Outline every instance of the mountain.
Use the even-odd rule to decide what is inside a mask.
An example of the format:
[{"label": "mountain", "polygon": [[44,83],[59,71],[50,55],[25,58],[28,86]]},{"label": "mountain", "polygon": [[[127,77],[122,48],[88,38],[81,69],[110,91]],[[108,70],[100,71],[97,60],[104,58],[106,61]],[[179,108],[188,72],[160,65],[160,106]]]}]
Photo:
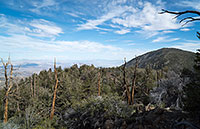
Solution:
[{"label": "mountain", "polygon": [[138,68],[144,68],[149,65],[154,69],[161,69],[165,67],[166,67],[172,70],[177,71],[178,71],[184,68],[192,69],[194,64],[195,54],[195,53],[174,48],[163,48],[161,49],[160,49],[153,51],[147,53],[137,57],[127,62],[127,67],[130,67],[135,65],[136,63],[136,58],[138,58],[139,62],[138,66],[140,67]]},{"label": "mountain", "polygon": [[38,67],[39,65],[40,64],[32,63],[26,63],[28,64],[24,64],[16,66],[14,67],[20,67],[24,68],[33,67]]}]

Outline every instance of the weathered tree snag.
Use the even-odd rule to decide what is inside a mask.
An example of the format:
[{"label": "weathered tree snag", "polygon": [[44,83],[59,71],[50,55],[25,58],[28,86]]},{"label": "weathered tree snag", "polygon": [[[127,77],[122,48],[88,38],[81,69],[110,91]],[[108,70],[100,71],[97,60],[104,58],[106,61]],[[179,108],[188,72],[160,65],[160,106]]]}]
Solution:
[{"label": "weathered tree snag", "polygon": [[101,88],[100,83],[101,77],[101,73],[99,71],[98,80],[98,96],[102,95],[101,94]]},{"label": "weathered tree snag", "polygon": [[51,121],[52,120],[54,115],[55,108],[56,94],[58,83],[57,73],[56,66],[56,59],[54,59],[54,66],[55,78],[56,82],[54,91],[54,95],[52,103],[52,108],[50,116]]},{"label": "weathered tree snag", "polygon": [[131,103],[134,104],[134,93],[136,80],[137,74],[138,60],[136,57],[136,63],[134,69],[134,73],[132,82],[131,95]]},{"label": "weathered tree snag", "polygon": [[10,60],[7,61],[9,62],[5,63],[7,64],[3,63],[3,59],[2,61],[3,65],[4,65],[5,73],[6,83],[5,81],[6,85],[6,90],[7,88],[5,98],[5,103],[4,118],[4,123],[7,123],[8,119],[8,99],[10,91],[11,90],[13,86],[12,82],[13,78],[12,79],[13,69],[13,65],[11,64],[10,72],[9,83],[8,85],[7,67],[10,62]]},{"label": "weathered tree snag", "polygon": [[131,100],[129,88],[127,84],[126,83],[126,70],[125,72],[126,68],[126,58],[124,58],[124,62],[123,73],[123,80],[124,86],[126,90],[126,96],[128,104],[131,104]]}]

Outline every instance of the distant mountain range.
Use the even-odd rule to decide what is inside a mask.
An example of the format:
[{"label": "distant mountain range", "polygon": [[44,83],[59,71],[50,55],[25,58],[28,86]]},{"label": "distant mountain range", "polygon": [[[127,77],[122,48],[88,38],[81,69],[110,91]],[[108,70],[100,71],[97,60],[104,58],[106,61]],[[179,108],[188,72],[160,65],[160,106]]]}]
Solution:
[{"label": "distant mountain range", "polygon": [[149,65],[154,69],[161,69],[165,67],[167,67],[167,68],[175,71],[179,71],[183,69],[183,68],[192,69],[193,69],[194,61],[195,57],[195,53],[178,49],[172,48],[163,48],[158,50],[152,51],[137,57],[129,61],[128,61],[126,66],[129,67],[134,66],[136,63],[136,58],[138,58],[139,62],[138,66],[140,67],[138,68],[144,68]]},{"label": "distant mountain range", "polygon": [[28,64],[17,65],[14,67],[20,67],[24,68],[33,67],[38,67],[40,65],[36,63],[26,63]]},{"label": "distant mountain range", "polygon": [[[193,65],[194,65],[195,53],[178,49],[172,48],[163,48],[158,50],[149,52],[145,54],[141,55],[137,57],[139,60],[139,68],[144,68],[149,65],[154,69],[161,69],[165,67],[169,67],[168,68],[176,71],[185,68],[192,69]],[[14,68],[18,70],[13,71],[18,76],[24,77],[32,75],[34,73],[38,73],[42,70],[48,70],[49,68],[53,68],[53,61],[35,60],[23,60],[19,61],[13,61]],[[61,66],[63,68],[72,66],[74,64],[78,64],[78,66],[85,64],[89,65],[93,64],[97,67],[108,67],[119,66],[124,63],[123,62],[122,60],[94,60],[78,61],[72,60],[60,61],[60,63],[58,59],[57,66],[57,67]],[[134,66],[136,62],[136,58],[133,59],[127,62],[127,67],[129,67]],[[4,76],[3,70],[1,70],[0,75],[1,78],[5,77]],[[2,65],[0,65],[0,69],[3,69]]]},{"label": "distant mountain range", "polygon": [[[15,71],[13,72],[17,74],[16,75],[23,77],[26,77],[32,75],[34,73],[38,73],[42,70],[48,70],[49,68],[53,68],[53,59],[52,61],[48,60],[20,60],[16,61],[12,61],[12,63],[14,67]],[[57,60],[57,67],[61,66],[62,68],[69,67],[75,64],[78,64],[76,65],[80,66],[84,64],[85,64],[89,65],[94,64],[94,66],[99,67],[109,67],[120,66],[123,62],[123,60],[67,60],[63,61]],[[2,80],[1,78],[4,78],[4,73],[2,64],[0,64],[0,76],[0,80]]]}]

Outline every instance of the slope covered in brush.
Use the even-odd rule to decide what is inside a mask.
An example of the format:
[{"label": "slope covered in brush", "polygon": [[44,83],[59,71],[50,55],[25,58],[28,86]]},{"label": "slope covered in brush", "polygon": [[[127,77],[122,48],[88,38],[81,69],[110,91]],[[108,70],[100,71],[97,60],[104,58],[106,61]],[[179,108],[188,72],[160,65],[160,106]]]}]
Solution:
[{"label": "slope covered in brush", "polygon": [[[138,59],[139,57],[139,68],[144,68],[149,65],[154,69],[161,69],[165,67],[166,67],[172,70],[180,70],[184,68],[191,69],[192,69],[193,65],[194,65],[195,53],[178,49],[172,48],[163,48],[158,50],[152,51],[137,57]],[[129,67],[134,66],[136,62],[136,57],[128,62],[127,63],[127,67]]]}]

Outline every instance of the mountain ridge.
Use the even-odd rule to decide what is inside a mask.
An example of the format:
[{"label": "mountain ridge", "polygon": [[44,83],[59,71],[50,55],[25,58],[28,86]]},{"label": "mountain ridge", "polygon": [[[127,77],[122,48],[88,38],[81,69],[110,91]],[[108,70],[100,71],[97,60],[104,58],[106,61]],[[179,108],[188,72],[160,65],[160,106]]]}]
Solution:
[{"label": "mountain ridge", "polygon": [[156,69],[161,69],[165,67],[167,67],[172,70],[175,71],[179,71],[183,69],[184,68],[191,69],[189,70],[193,69],[194,61],[195,57],[195,53],[193,52],[183,50],[175,48],[162,48],[160,49],[148,52],[135,58],[134,58],[127,62],[126,67],[131,67],[135,65],[136,63],[136,59],[140,60],[139,61],[138,66],[140,68],[144,68],[148,66],[151,66],[151,68]]}]

